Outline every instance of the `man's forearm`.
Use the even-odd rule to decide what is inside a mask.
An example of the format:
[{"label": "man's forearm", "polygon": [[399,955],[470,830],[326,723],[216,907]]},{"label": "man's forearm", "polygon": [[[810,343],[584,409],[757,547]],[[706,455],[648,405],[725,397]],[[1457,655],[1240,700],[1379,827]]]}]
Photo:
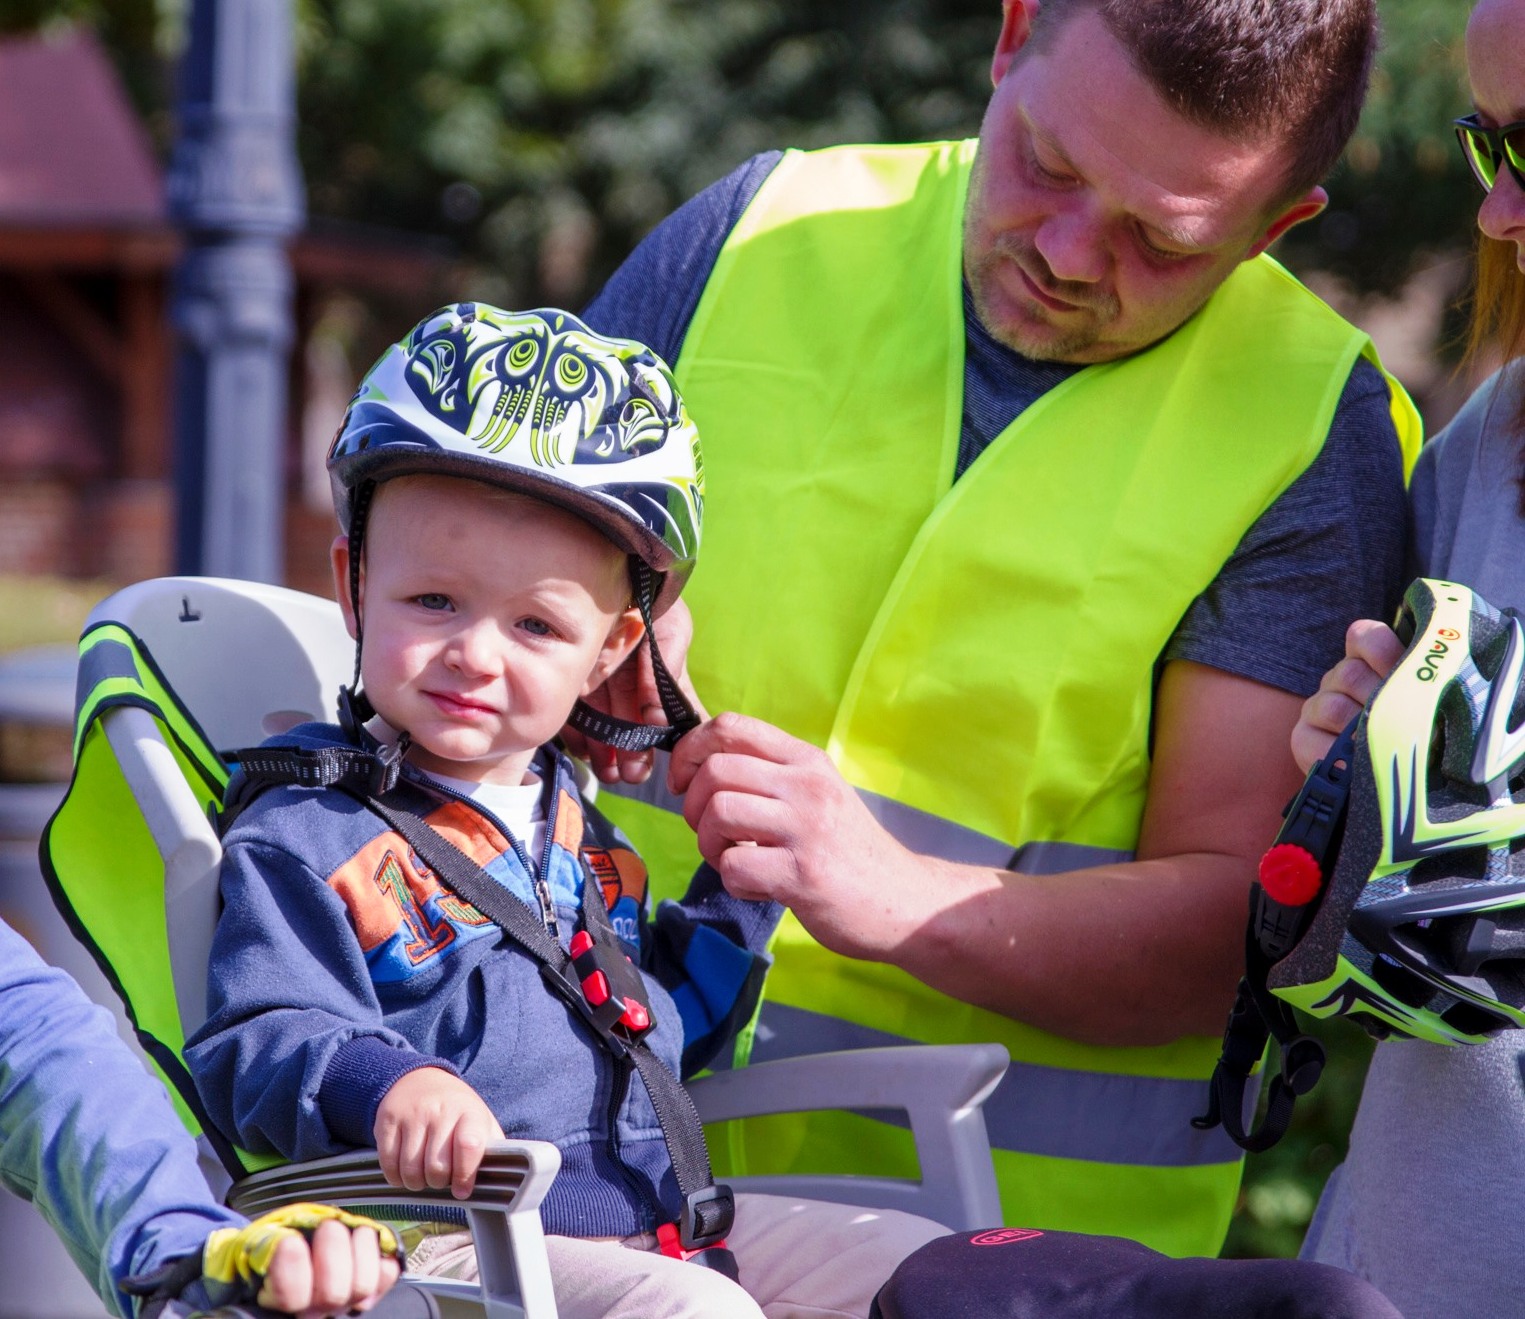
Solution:
[{"label": "man's forearm", "polygon": [[1243,932],[1251,870],[1241,857],[1201,854],[1115,864],[1057,875],[1035,876],[921,858],[924,886],[937,892],[926,911],[882,958],[950,997],[1017,1019],[1060,1036],[1098,1045],[1139,1046],[1165,1043],[1187,1034],[1219,1034],[1242,966]]}]

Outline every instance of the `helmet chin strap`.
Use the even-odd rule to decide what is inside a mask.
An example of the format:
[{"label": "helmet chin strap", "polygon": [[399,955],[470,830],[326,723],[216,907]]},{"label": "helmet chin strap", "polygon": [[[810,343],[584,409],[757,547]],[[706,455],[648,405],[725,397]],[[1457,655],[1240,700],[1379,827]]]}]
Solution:
[{"label": "helmet chin strap", "polygon": [[349,522],[348,590],[355,627],[354,671],[351,685],[340,687],[339,704],[340,724],[351,737],[358,737],[359,730],[375,715],[375,710],[361,689],[361,662],[363,631],[360,600],[360,574],[365,532],[377,482],[364,480],[354,491]]},{"label": "helmet chin strap", "polygon": [[652,605],[659,579],[649,565],[635,556],[630,556],[629,568],[634,598],[643,622],[659,698],[668,721],[666,726],[631,722],[597,710],[579,699],[566,722],[588,737],[622,751],[668,750],[686,733],[698,725],[699,719],[662,660],[653,629]]}]

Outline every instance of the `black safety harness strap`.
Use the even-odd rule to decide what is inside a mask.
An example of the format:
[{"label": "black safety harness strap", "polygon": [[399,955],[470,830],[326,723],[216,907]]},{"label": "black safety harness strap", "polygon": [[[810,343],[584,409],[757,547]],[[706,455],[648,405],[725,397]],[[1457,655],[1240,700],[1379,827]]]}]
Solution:
[{"label": "black safety harness strap", "polygon": [[[1273,900],[1258,882],[1252,886],[1246,940],[1246,973],[1239,983],[1223,1039],[1222,1051],[1210,1081],[1208,1111],[1191,1122],[1202,1131],[1221,1125],[1235,1143],[1249,1152],[1262,1152],[1277,1143],[1288,1129],[1297,1098],[1313,1089],[1322,1074],[1326,1053],[1318,1040],[1300,1031],[1292,1006],[1269,991],[1268,978],[1272,966],[1291,951],[1308,927],[1322,897],[1296,907]],[[1349,795],[1356,720],[1351,722],[1312,770],[1289,807],[1272,848],[1288,843],[1304,850],[1316,862],[1327,885],[1342,832]],[[1248,1131],[1243,1116],[1250,1078],[1273,1036],[1279,1045],[1280,1069],[1271,1079],[1262,1120]]]},{"label": "black safety harness strap", "polygon": [[683,1203],[673,1251],[735,1277],[735,1261],[723,1247],[735,1213],[731,1188],[714,1181],[700,1118],[687,1091],[645,1041],[653,1025],[641,975],[630,963],[608,917],[600,884],[584,865],[581,929],[569,954],[524,905],[452,842],[412,811],[396,808],[382,799],[397,784],[405,744],[371,750],[355,748],[255,748],[234,754],[242,774],[223,818],[224,825],[266,788],[278,785],[336,788],[355,798],[399,835],[444,885],[496,923],[505,935],[536,961],[547,987],[584,1021],[601,1045],[617,1059],[633,1066],[645,1085],[664,1136]]}]

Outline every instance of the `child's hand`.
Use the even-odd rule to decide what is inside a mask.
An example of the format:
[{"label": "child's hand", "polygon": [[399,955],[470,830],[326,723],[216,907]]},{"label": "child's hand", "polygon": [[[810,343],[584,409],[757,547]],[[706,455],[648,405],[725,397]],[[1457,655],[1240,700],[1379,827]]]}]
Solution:
[{"label": "child's hand", "polygon": [[374,1130],[381,1168],[388,1182],[413,1190],[449,1188],[456,1199],[470,1196],[488,1142],[504,1139],[501,1127],[483,1100],[466,1082],[437,1067],[424,1067],[405,1074],[390,1088],[378,1107]]}]

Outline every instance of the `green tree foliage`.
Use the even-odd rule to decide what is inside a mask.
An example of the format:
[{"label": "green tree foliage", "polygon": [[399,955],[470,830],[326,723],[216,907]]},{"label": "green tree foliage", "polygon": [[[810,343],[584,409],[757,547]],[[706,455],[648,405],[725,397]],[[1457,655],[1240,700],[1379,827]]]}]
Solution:
[{"label": "green tree foliage", "polygon": [[744,0],[308,0],[301,12],[302,149],[314,213],[356,219],[385,216],[389,223],[450,232],[481,269],[483,289],[521,302],[545,294],[576,302],[592,289],[645,231],[692,193],[756,151],[773,147],[965,134],[977,126],[999,14],[990,1]]},{"label": "green tree foliage", "polygon": [[[919,140],[975,132],[989,91],[989,59],[999,24],[998,0],[295,0],[299,70],[299,144],[314,220],[374,224],[448,238],[472,265],[474,291],[512,301],[582,301],[647,230],[684,199],[759,149],[855,141]],[[1466,0],[1380,0],[1385,41],[1360,133],[1330,182],[1330,211],[1285,240],[1281,253],[1296,266],[1334,270],[1362,291],[1392,289],[1429,253],[1466,244],[1476,199],[1454,143],[1449,121],[1468,109],[1460,50]],[[173,83],[168,71],[190,0],[0,0],[0,32],[78,20],[96,26],[161,141],[167,143]]]},{"label": "green tree foliage", "polygon": [[1451,121],[1473,109],[1467,89],[1462,37],[1470,5],[1463,0],[1379,0],[1384,40],[1360,128],[1328,184],[1331,206],[1319,219],[1294,231],[1283,244],[1283,255],[1295,265],[1335,271],[1361,291],[1394,290],[1415,266],[1441,249],[1465,248],[1470,242],[1480,193],[1460,155]]}]

